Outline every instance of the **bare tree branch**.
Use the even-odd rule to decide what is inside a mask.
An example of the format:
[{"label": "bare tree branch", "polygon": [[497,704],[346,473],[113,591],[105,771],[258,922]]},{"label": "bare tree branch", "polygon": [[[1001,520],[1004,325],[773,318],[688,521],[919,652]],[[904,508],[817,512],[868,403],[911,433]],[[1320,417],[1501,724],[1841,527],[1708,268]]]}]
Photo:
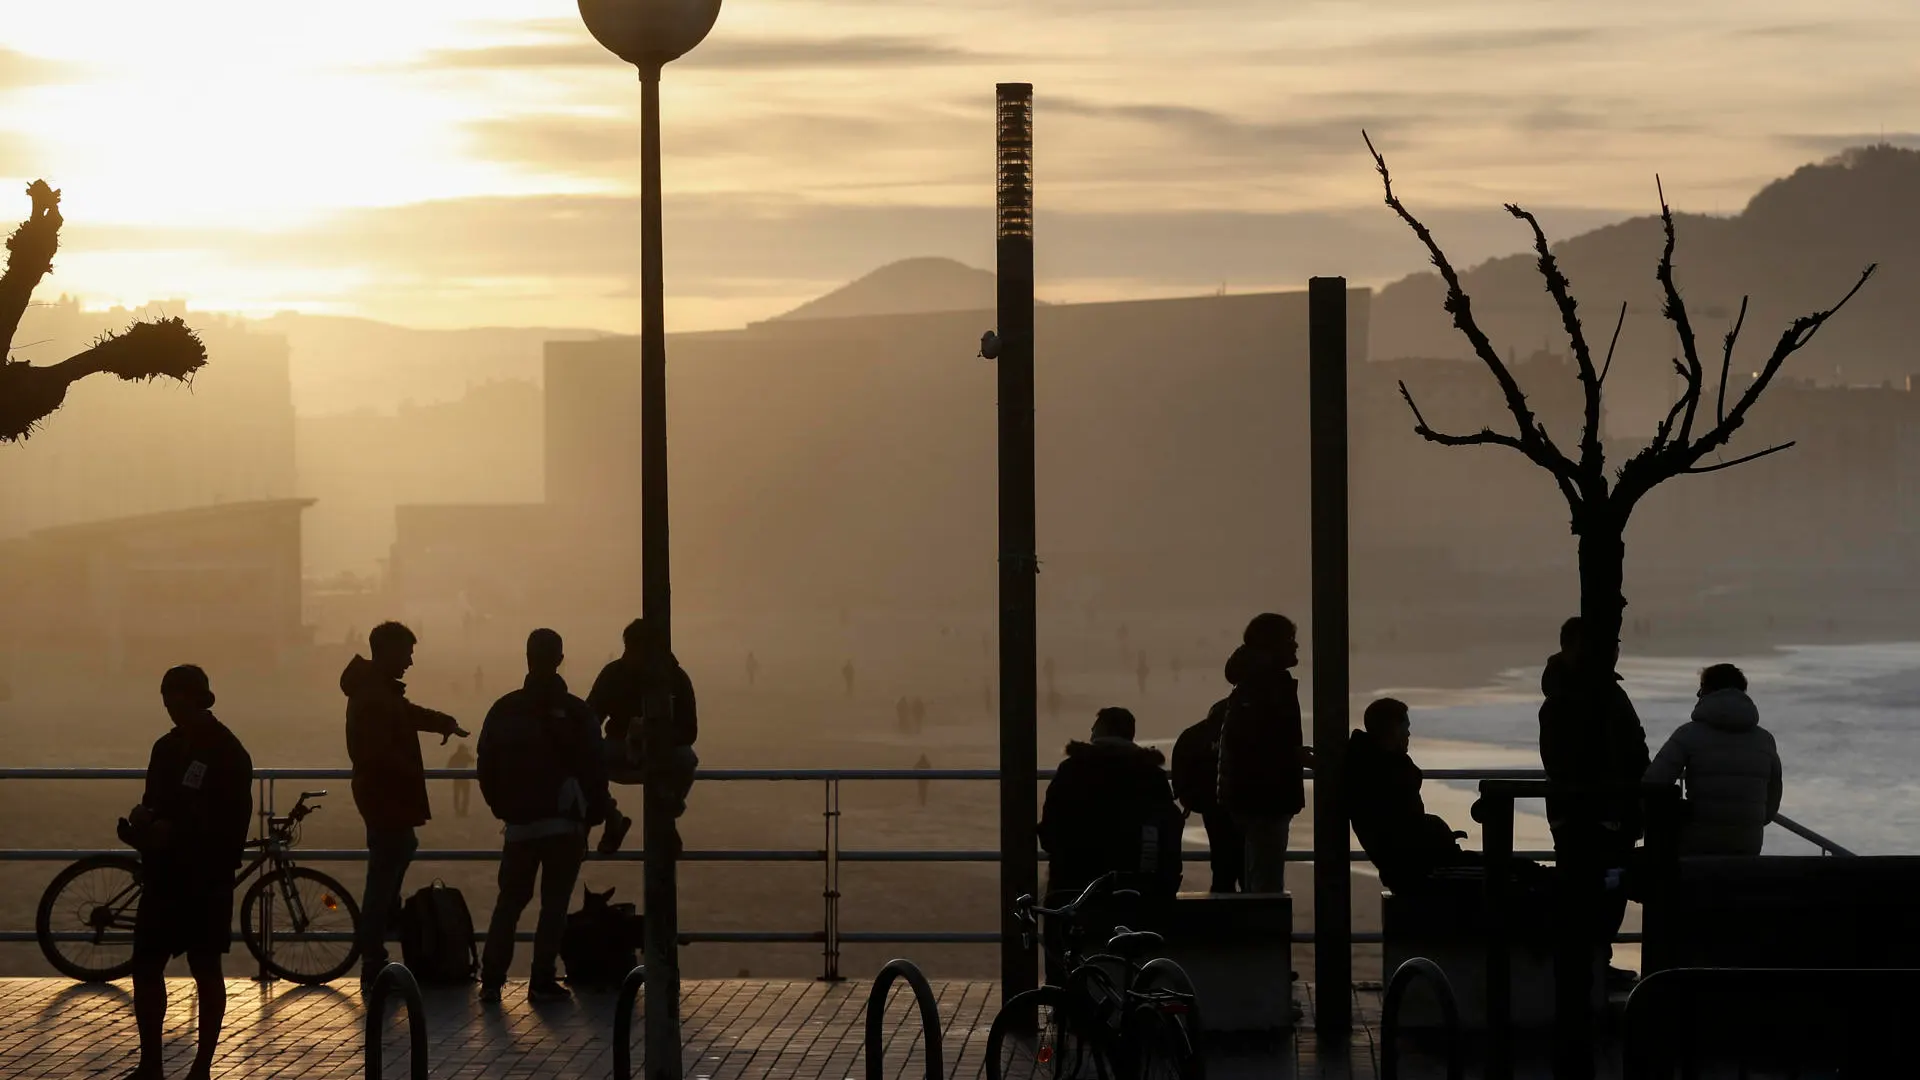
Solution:
[{"label": "bare tree branch", "polygon": [[60,193],[41,180],[35,180],[26,189],[32,204],[30,214],[6,241],[8,254],[6,271],[0,277],[0,343],[10,343],[28,305],[32,293],[51,268],[52,259],[58,248],[59,231],[63,222],[59,209]]},{"label": "bare tree branch", "polygon": [[1723,424],[1725,420],[1725,410],[1726,392],[1732,355],[1748,309],[1749,297],[1743,296],[1736,321],[1725,337],[1722,370],[1717,401],[1716,424]]},{"label": "bare tree branch", "polygon": [[1690,467],[1680,471],[1684,474],[1704,474],[1724,470],[1759,459],[1790,448],[1796,444],[1792,441],[1772,446],[1767,449],[1728,461],[1720,462],[1704,467],[1698,466]]},{"label": "bare tree branch", "polygon": [[1425,247],[1448,289],[1444,307],[1453,317],[1455,327],[1461,331],[1495,379],[1519,428],[1519,437],[1505,437],[1538,465],[1559,477],[1570,479],[1576,474],[1575,466],[1555,445],[1543,426],[1533,414],[1520,387],[1472,316],[1470,299],[1460,284],[1459,276],[1429,231],[1393,194],[1390,173],[1382,155],[1374,147],[1364,130],[1363,137],[1382,179],[1386,203],[1412,230]]},{"label": "bare tree branch", "polygon": [[1399,386],[1401,395],[1414,415],[1416,423],[1415,432],[1428,441],[1447,446],[1466,446],[1487,445],[1508,447],[1524,454],[1529,453],[1519,439],[1487,428],[1478,433],[1467,435],[1452,435],[1436,431],[1428,425],[1404,381],[1400,381]]},{"label": "bare tree branch", "polygon": [[1691,438],[1693,425],[1703,386],[1704,373],[1698,354],[1696,338],[1683,302],[1674,281],[1672,258],[1676,242],[1676,233],[1672,212],[1665,198],[1662,185],[1656,175],[1656,189],[1659,195],[1665,240],[1656,275],[1665,293],[1664,315],[1674,324],[1686,361],[1687,401],[1678,443],[1684,447]]},{"label": "bare tree branch", "polygon": [[0,361],[0,443],[26,439],[40,422],[60,407],[71,384],[93,374],[112,374],[125,381],[147,381],[161,376],[187,382],[206,363],[207,353],[197,334],[177,316],[135,324],[120,334],[106,334],[88,349],[60,363],[41,367],[17,361]]},{"label": "bare tree branch", "polygon": [[1628,303],[1623,300],[1620,309],[1616,324],[1599,378],[1600,383],[1603,384],[1610,370],[1611,364],[1627,311]]},{"label": "bare tree branch", "polygon": [[1558,309],[1575,358],[1584,396],[1584,419],[1580,442],[1580,467],[1590,473],[1597,473],[1605,464],[1599,429],[1601,408],[1600,383],[1577,311],[1577,303],[1571,294],[1570,283],[1559,268],[1543,230],[1535,215],[1510,202],[1504,206],[1509,214],[1527,223],[1533,234],[1539,272]]}]

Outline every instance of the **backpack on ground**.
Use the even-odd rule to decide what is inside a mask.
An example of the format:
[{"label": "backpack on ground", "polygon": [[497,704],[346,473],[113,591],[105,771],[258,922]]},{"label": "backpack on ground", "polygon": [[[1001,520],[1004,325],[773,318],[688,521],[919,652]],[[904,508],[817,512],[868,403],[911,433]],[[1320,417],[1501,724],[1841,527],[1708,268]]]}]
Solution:
[{"label": "backpack on ground", "polygon": [[1174,792],[1183,807],[1191,813],[1209,814],[1217,810],[1217,795],[1219,740],[1227,702],[1223,700],[1212,707],[1207,718],[1184,730],[1174,743],[1170,765],[1170,778]]},{"label": "backpack on ground", "polygon": [[463,896],[457,889],[435,880],[405,900],[402,913],[402,951],[404,963],[420,982],[427,983],[454,983],[474,981],[478,977],[479,961],[472,918]]},{"label": "backpack on ground", "polygon": [[643,937],[643,918],[632,903],[609,903],[616,889],[610,888],[601,893],[584,890],[582,910],[568,914],[561,950],[561,958],[568,982],[577,986],[605,987],[618,985],[638,963],[637,951]]}]

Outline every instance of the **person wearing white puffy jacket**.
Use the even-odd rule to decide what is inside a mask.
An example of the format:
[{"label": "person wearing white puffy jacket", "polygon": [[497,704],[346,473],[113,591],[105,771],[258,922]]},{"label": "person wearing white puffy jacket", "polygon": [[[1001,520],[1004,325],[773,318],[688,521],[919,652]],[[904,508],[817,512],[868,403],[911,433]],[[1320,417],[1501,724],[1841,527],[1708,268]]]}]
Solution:
[{"label": "person wearing white puffy jacket", "polygon": [[1664,787],[1683,780],[1688,808],[1678,843],[1680,855],[1759,855],[1764,829],[1779,810],[1783,789],[1781,762],[1773,735],[1760,726],[1757,708],[1747,693],[1747,677],[1733,664],[1719,664],[1703,669],[1698,699],[1690,722],[1676,730],[1652,761],[1645,775],[1645,784]]}]

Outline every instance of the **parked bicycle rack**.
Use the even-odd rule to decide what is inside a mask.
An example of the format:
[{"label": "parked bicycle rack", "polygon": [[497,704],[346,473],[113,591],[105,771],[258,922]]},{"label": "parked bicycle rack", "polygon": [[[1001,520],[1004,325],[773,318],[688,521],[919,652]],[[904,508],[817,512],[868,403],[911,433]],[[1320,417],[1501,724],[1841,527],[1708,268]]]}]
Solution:
[{"label": "parked bicycle rack", "polygon": [[645,982],[645,967],[641,965],[633,968],[623,981],[616,1001],[613,1038],[614,1080],[632,1080],[632,1025],[633,1011]]},{"label": "parked bicycle rack", "polygon": [[397,987],[404,997],[408,1016],[411,1065],[410,1080],[428,1080],[428,1047],[424,1001],[416,979],[405,966],[394,962],[381,969],[366,992],[365,1011],[365,1075],[368,1080],[382,1080],[383,1070],[381,1036],[385,1000],[389,991]]},{"label": "parked bicycle rack", "polygon": [[1432,983],[1440,1001],[1447,1038],[1446,1060],[1448,1080],[1462,1080],[1464,1072],[1461,1056],[1458,1007],[1450,982],[1441,968],[1429,958],[1415,957],[1404,962],[1396,969],[1385,989],[1381,1027],[1381,1080],[1397,1080],[1399,1065],[1398,1042],[1395,1036],[1402,1000],[1411,985],[1423,978]]},{"label": "parked bicycle rack", "polygon": [[945,1080],[940,1024],[937,1003],[929,983],[917,965],[907,959],[895,959],[882,968],[870,988],[866,1017],[865,1048],[867,1080],[883,1080],[885,1073],[883,1037],[886,1007],[891,986],[898,978],[905,978],[913,991],[921,1017],[926,1080]]}]

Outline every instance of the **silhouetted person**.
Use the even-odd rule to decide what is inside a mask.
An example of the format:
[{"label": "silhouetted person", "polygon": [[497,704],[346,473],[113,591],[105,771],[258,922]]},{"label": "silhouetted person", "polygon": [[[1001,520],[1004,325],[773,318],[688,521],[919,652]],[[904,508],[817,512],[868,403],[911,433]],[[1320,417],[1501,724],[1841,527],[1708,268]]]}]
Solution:
[{"label": "silhouetted person", "polygon": [[588,828],[604,820],[610,804],[605,753],[599,720],[587,703],[570,693],[558,670],[563,660],[563,639],[551,629],[536,629],[527,640],[527,674],[522,688],[502,696],[487,714],[479,741],[479,775],[482,794],[494,815],[505,823],[499,888],[482,959],[480,1001],[497,1003],[512,959],[519,917],[533,896],[536,873],[539,877],[540,901],[528,997],[533,1002],[570,999],[571,993],[556,980],[556,965],[566,925],[568,904],[583,860]]},{"label": "silhouetted person", "polygon": [[[456,816],[463,818],[468,816],[471,804],[472,782],[465,778],[458,778],[453,781],[453,799]],[[475,763],[475,757],[466,742],[457,744],[447,763],[447,767],[453,769],[471,768]]]},{"label": "silhouetted person", "polygon": [[[698,735],[698,717],[693,685],[686,671],[670,651],[667,658],[669,684],[666,688],[669,713],[655,729],[647,724],[650,683],[645,660],[648,626],[644,618],[636,618],[623,631],[624,653],[601,670],[585,700],[603,720],[607,752],[616,772],[645,773],[649,755],[658,752],[667,756],[660,764],[668,784],[667,803],[676,818],[683,813],[698,762],[694,748]],[[631,821],[610,807],[607,830],[599,844],[602,851],[616,850]],[[651,740],[664,740],[656,747]]]},{"label": "silhouetted person", "polygon": [[1760,726],[1757,709],[1748,694],[1745,674],[1732,664],[1717,664],[1702,670],[1697,702],[1690,721],[1677,729],[1655,757],[1644,778],[1648,784],[1663,787],[1684,781],[1687,811],[1679,836],[1679,855],[1759,855],[1765,827],[1778,812],[1783,792],[1781,761],[1773,735]]},{"label": "silhouetted person", "polygon": [[387,963],[386,936],[397,907],[406,871],[418,846],[415,830],[431,818],[419,738],[422,732],[464,738],[469,734],[450,716],[408,701],[402,677],[412,665],[417,639],[411,630],[396,621],[376,626],[369,634],[370,659],[356,655],[343,671],[338,685],[346,696],[346,740],[353,769],[352,794],[366,827],[368,862],[359,929],[365,982]]},{"label": "silhouetted person", "polygon": [[[928,803],[930,781],[924,777],[916,780],[919,806],[925,807]],[[931,769],[931,763],[927,755],[923,752],[916,761],[915,769],[926,770]]]},{"label": "silhouetted person", "polygon": [[1149,674],[1149,668],[1146,653],[1143,649],[1138,655],[1136,670],[1137,681],[1139,693],[1145,695]]},{"label": "silhouetted person", "polygon": [[1304,743],[1297,683],[1289,671],[1299,663],[1297,631],[1290,619],[1267,612],[1252,619],[1243,633],[1243,643],[1226,662],[1225,675],[1234,688],[1229,696],[1220,738],[1218,804],[1232,815],[1245,840],[1244,889],[1251,893],[1277,893],[1285,890],[1284,870],[1290,822],[1305,807],[1303,768],[1312,764],[1312,751]]},{"label": "silhouetted person", "polygon": [[170,958],[185,954],[198,992],[199,1042],[188,1080],[207,1080],[227,1004],[221,958],[229,950],[235,872],[241,861],[252,817],[252,764],[242,744],[210,711],[216,700],[203,670],[187,664],[165,672],[160,695],[174,728],[155,741],[146,773],[142,800],[121,823],[120,836],[141,853],[142,890],[134,928],[133,991],[141,1058],[129,1080],[162,1080],[162,1058],[167,999],[165,969]]},{"label": "silhouetted person", "polygon": [[1232,893],[1240,890],[1243,879],[1245,856],[1245,839],[1230,814],[1220,808],[1217,795],[1220,736],[1229,702],[1224,698],[1211,707],[1206,718],[1184,730],[1176,740],[1172,754],[1171,777],[1176,797],[1188,813],[1200,815],[1208,839],[1211,876],[1210,892]]},{"label": "silhouetted person", "polygon": [[1120,887],[1136,888],[1149,899],[1170,900],[1179,888],[1181,812],[1175,804],[1160,750],[1135,744],[1136,723],[1131,711],[1108,707],[1097,714],[1089,741],[1069,741],[1062,761],[1046,790],[1039,830],[1040,843],[1049,856],[1048,891],[1074,893],[1108,872],[1121,873]]},{"label": "silhouetted person", "polygon": [[852,659],[847,659],[841,670],[846,696],[850,699],[854,696],[855,688],[855,668]]},{"label": "silhouetted person", "polygon": [[1421,794],[1423,774],[1409,756],[1410,716],[1405,702],[1385,697],[1369,704],[1363,714],[1363,729],[1351,732],[1346,757],[1345,796],[1354,833],[1388,889],[1400,895],[1416,892],[1438,868],[1470,865],[1473,858],[1462,851],[1453,829],[1442,818],[1426,812]]},{"label": "silhouetted person", "polygon": [[756,684],[760,665],[755,654],[751,650],[747,655],[745,665],[747,681],[751,687]]}]

